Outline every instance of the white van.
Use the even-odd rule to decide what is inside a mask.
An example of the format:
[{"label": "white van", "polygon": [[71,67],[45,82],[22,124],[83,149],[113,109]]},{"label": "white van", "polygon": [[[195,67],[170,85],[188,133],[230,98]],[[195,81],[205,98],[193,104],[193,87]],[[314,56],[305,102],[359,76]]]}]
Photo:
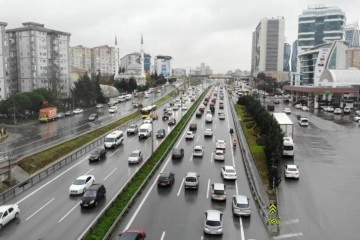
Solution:
[{"label": "white van", "polygon": [[142,124],[139,129],[138,136],[139,140],[141,140],[143,138],[147,138],[151,136],[152,132],[152,124],[144,123],[146,124]]},{"label": "white van", "polygon": [[119,101],[117,102],[122,102],[127,101],[126,96],[124,95],[120,95],[122,96],[118,96],[117,100]]},{"label": "white van", "polygon": [[212,114],[206,114],[205,118],[205,122],[208,123],[212,123],[213,118]]},{"label": "white van", "polygon": [[294,143],[292,138],[290,137],[284,137],[283,140],[283,154],[281,154],[285,157],[286,156],[290,157],[294,157]]},{"label": "white van", "polygon": [[121,144],[123,144],[124,138],[123,131],[117,130],[112,132],[105,137],[104,145],[105,149],[114,148]]}]

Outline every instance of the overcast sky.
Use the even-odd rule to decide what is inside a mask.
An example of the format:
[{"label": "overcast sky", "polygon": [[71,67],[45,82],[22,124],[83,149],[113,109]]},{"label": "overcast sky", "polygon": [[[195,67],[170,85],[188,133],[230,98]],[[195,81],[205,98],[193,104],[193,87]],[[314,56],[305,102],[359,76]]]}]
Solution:
[{"label": "overcast sky", "polygon": [[[202,61],[210,66],[216,74],[239,68],[243,70],[250,70],[251,48],[251,34],[261,19],[281,16],[285,18],[286,29],[285,34],[287,42],[292,43],[297,37],[297,23],[298,17],[304,9],[315,4],[322,4],[322,1],[308,0],[252,0],[248,1],[242,0],[103,0],[0,0],[0,21],[8,23],[7,29],[19,27],[25,22],[36,22],[44,24],[48,28],[71,33],[70,46],[82,45],[88,47],[107,45],[114,46],[114,39],[116,33],[121,57],[131,52],[140,51],[140,44],[141,32],[144,36],[144,50],[152,56],[159,55],[169,55],[173,57],[173,67],[198,67]],[[346,13],[347,23],[357,22],[360,15],[360,0],[331,0],[326,2],[326,6],[338,6]]]}]

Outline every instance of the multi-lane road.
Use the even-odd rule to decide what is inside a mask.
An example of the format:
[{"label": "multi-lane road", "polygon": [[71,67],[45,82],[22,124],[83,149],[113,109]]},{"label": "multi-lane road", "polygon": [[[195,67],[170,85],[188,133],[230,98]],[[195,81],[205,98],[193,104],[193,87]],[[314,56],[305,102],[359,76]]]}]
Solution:
[{"label": "multi-lane road", "polygon": [[[186,141],[183,133],[174,146],[184,148],[186,154],[182,160],[171,160],[171,152],[157,173],[171,171],[175,173],[175,182],[171,188],[161,188],[157,186],[157,177],[154,178],[143,192],[141,196],[123,221],[112,239],[117,239],[119,234],[129,228],[140,228],[145,230],[149,239],[157,239],[162,240],[169,239],[174,240],[193,239],[237,239],[241,240],[250,239],[269,239],[268,234],[258,213],[251,195],[244,169],[239,148],[233,149],[231,143],[232,139],[228,129],[234,127],[229,106],[230,103],[225,90],[225,120],[218,120],[218,96],[213,124],[205,123],[204,116],[197,118],[193,117],[189,123],[197,123],[198,127],[193,141]],[[222,236],[212,237],[203,234],[204,212],[209,209],[216,209],[224,212],[224,232]],[[253,215],[249,218],[233,217],[231,207],[231,197],[237,194],[244,194],[249,197]],[[227,202],[215,202],[211,200],[211,183],[225,183],[227,191]],[[195,171],[200,175],[200,185],[198,190],[185,190],[183,182],[186,172]],[[225,161],[221,162],[214,161],[215,140],[220,139],[227,141]],[[238,177],[236,181],[224,181],[221,176],[220,168],[225,165],[235,166]],[[193,158],[192,153],[194,145],[202,145],[206,152],[202,158]],[[212,138],[204,138],[204,132],[205,128],[213,128],[214,134]]]},{"label": "multi-lane road", "polygon": [[[159,140],[154,137],[146,140],[139,141],[137,135],[125,136],[124,145],[108,152],[106,159],[98,163],[89,164],[87,155],[83,157],[72,164],[60,170],[55,174],[31,189],[17,196],[10,202],[19,204],[21,211],[19,220],[13,221],[0,232],[0,239],[74,239],[78,238],[100,213],[112,200],[126,182],[135,172],[141,164],[129,166],[127,160],[130,153],[134,150],[139,149],[143,151],[145,160],[151,153],[152,140],[155,147],[159,145],[162,140]],[[99,203],[98,207],[93,209],[81,210],[79,204],[81,196],[70,197],[68,190],[70,185],[77,177],[86,174],[90,174],[95,176],[96,182],[104,184],[107,190],[105,201]],[[160,119],[154,122],[154,131],[161,127],[165,128],[167,133],[175,127],[170,127]],[[182,114],[182,110],[174,111],[173,115],[179,121]],[[160,117],[163,109],[158,109]],[[188,100],[187,105],[193,104]]]}]

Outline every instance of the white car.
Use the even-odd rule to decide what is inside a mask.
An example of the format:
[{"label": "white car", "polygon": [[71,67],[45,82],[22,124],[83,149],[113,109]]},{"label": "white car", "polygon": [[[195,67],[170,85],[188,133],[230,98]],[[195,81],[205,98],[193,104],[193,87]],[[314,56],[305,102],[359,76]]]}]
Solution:
[{"label": "white car", "polygon": [[356,115],[360,116],[360,110],[356,110],[355,112],[355,116]]},{"label": "white car", "polygon": [[117,112],[117,106],[113,106],[109,108],[109,113],[113,113]]},{"label": "white car", "polygon": [[152,124],[152,119],[150,118],[145,118],[143,122],[143,124]]},{"label": "white car", "polygon": [[339,108],[335,108],[333,112],[335,113],[333,114],[341,114],[342,112],[343,111]]},{"label": "white car", "polygon": [[216,150],[224,150],[224,152],[226,148],[226,144],[225,140],[217,140],[216,143]]},{"label": "white car", "polygon": [[330,112],[334,112],[334,108],[332,106],[328,106],[325,111]]},{"label": "white car", "polygon": [[204,133],[204,137],[212,137],[213,135],[213,130],[211,129],[205,129]]},{"label": "white car", "polygon": [[199,146],[195,146],[193,150],[193,156],[196,157],[203,157],[204,154],[204,150],[203,146],[197,145]]},{"label": "white car", "polygon": [[187,106],[184,106],[183,104],[182,109],[183,111],[187,111],[188,110]]},{"label": "white car", "polygon": [[232,166],[224,166],[222,167],[221,168],[221,174],[223,178],[223,179],[230,180],[236,180],[237,178],[237,176],[235,168]]},{"label": "white car", "polygon": [[6,205],[0,206],[0,229],[1,229],[8,223],[12,220],[16,219],[19,217],[20,211],[19,206],[16,204],[9,204],[11,205]]},{"label": "white car", "polygon": [[351,113],[351,108],[349,107],[344,107],[343,112],[345,113],[343,114],[347,114]]},{"label": "white car", "polygon": [[302,106],[302,111],[310,111],[309,107],[305,106]]},{"label": "white car", "polygon": [[299,179],[299,169],[297,165],[291,164],[289,164],[285,166],[285,173],[284,171],[285,178],[292,178]]},{"label": "white car", "polygon": [[305,117],[301,117],[299,120],[300,127],[301,126],[308,126],[309,124],[308,119]]},{"label": "white car", "polygon": [[83,113],[83,109],[79,108],[77,108],[73,110],[74,115],[75,114],[78,114]]},{"label": "white car", "polygon": [[141,151],[139,150],[135,150],[129,155],[128,162],[130,164],[138,163],[143,160],[143,155]]},{"label": "white car", "polygon": [[223,214],[221,211],[215,210],[208,210],[205,212],[204,225],[204,233],[214,235],[221,235],[223,232]]},{"label": "white car", "polygon": [[225,114],[224,113],[220,113],[219,116],[219,120],[225,120]]},{"label": "white car", "polygon": [[83,194],[95,181],[95,177],[92,175],[84,175],[79,177],[70,185],[69,190],[70,195],[74,195]]},{"label": "white car", "polygon": [[185,137],[186,140],[193,140],[195,135],[194,134],[192,131],[187,131]]},{"label": "white car", "polygon": [[360,122],[359,119],[360,121],[360,116],[355,116],[354,119],[355,122]]},{"label": "white car", "polygon": [[217,150],[215,151],[214,160],[224,161],[225,159],[225,154],[224,150]]},{"label": "white car", "polygon": [[96,108],[103,108],[103,104],[100,103],[96,105]]},{"label": "white car", "polygon": [[297,109],[301,109],[302,107],[302,105],[300,104],[296,104],[294,107]]},{"label": "white car", "polygon": [[282,111],[284,111],[284,113],[289,114],[291,114],[291,109],[290,108],[286,108]]}]

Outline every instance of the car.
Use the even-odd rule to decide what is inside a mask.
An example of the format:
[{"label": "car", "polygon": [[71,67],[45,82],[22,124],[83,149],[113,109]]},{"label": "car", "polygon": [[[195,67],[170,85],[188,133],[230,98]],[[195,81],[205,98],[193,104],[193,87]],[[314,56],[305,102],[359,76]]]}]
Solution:
[{"label": "car", "polygon": [[204,133],[204,137],[212,137],[213,135],[213,130],[209,128],[205,129]]},{"label": "car", "polygon": [[158,129],[156,133],[156,138],[164,138],[166,136],[166,132],[165,129],[161,128],[162,129]]},{"label": "car", "polygon": [[185,136],[185,140],[194,140],[194,136],[195,136],[193,132],[191,131],[187,131]]},{"label": "car", "polygon": [[106,154],[107,154],[106,150],[104,148],[101,148],[97,149],[92,152],[91,153],[89,157],[89,162],[98,161],[99,161],[104,158],[106,158]]},{"label": "car", "polygon": [[103,108],[103,104],[100,103],[96,105],[96,109],[97,108],[100,109],[98,108]]},{"label": "car", "polygon": [[278,99],[274,99],[273,103],[276,104],[280,104],[280,100]]},{"label": "car", "polygon": [[195,172],[189,172],[185,175],[184,184],[184,188],[187,189],[191,188],[194,189],[198,189],[199,185],[199,178],[200,176]]},{"label": "car", "polygon": [[133,134],[137,134],[138,132],[138,128],[137,124],[131,124],[127,129],[127,135]]},{"label": "car", "polygon": [[120,234],[119,236],[119,240],[145,240],[146,236],[146,234],[144,230],[140,229],[127,229],[127,230]]},{"label": "car", "polygon": [[284,174],[285,178],[290,178],[299,179],[299,169],[297,165],[293,164],[289,164],[285,166]]},{"label": "car", "polygon": [[109,108],[109,113],[112,114],[117,112],[117,106],[113,106]]},{"label": "car", "polygon": [[360,121],[360,116],[358,115],[356,116],[354,116],[354,121],[356,122],[360,122],[359,119]]},{"label": "car", "polygon": [[214,160],[223,161],[225,160],[225,154],[224,150],[217,150],[215,151]]},{"label": "car", "polygon": [[96,121],[94,120],[98,119],[98,114],[94,113],[92,114],[88,117],[89,122],[90,121]]},{"label": "car", "polygon": [[222,183],[213,183],[211,186],[211,199],[213,200],[226,201],[226,185]]},{"label": "car", "polygon": [[308,119],[305,117],[300,117],[299,121],[299,125],[302,126],[308,126],[309,124]]},{"label": "car", "polygon": [[170,116],[168,113],[169,112],[164,112],[162,118],[163,121],[165,121],[169,120]]},{"label": "car", "polygon": [[204,232],[205,234],[216,235],[221,235],[223,232],[223,214],[221,211],[217,210],[208,210],[205,212],[204,225]]},{"label": "car", "polygon": [[219,120],[225,120],[225,114],[224,113],[220,113],[219,116]]},{"label": "car", "polygon": [[355,115],[360,116],[360,110],[356,110],[355,113]]},{"label": "car", "polygon": [[226,144],[225,140],[217,140],[215,146],[216,150],[224,150],[224,152],[226,148]]},{"label": "car", "polygon": [[65,113],[63,112],[59,112],[57,115],[57,119],[60,119],[65,117]]},{"label": "car", "polygon": [[191,123],[189,126],[189,130],[192,131],[196,131],[197,129],[197,123]]},{"label": "car", "polygon": [[221,174],[223,178],[223,179],[228,180],[236,180],[237,178],[237,176],[235,168],[232,166],[224,166],[222,167],[221,168]]},{"label": "car", "polygon": [[143,155],[141,151],[139,150],[134,150],[129,156],[128,158],[128,162],[129,164],[133,164],[138,163],[143,160]]},{"label": "car", "polygon": [[201,111],[197,111],[196,114],[196,118],[201,118],[202,116],[202,112]]},{"label": "car", "polygon": [[184,156],[184,149],[182,148],[173,148],[172,155],[172,159],[182,159]]},{"label": "car", "polygon": [[198,146],[194,146],[193,151],[193,157],[203,157],[204,153],[204,149],[203,146],[197,145]]},{"label": "car", "polygon": [[173,184],[175,180],[175,174],[172,172],[163,172],[162,174],[161,172],[157,182],[158,184],[158,186],[169,186],[173,185]]},{"label": "car", "polygon": [[174,118],[170,118],[168,122],[168,125],[171,126],[175,125],[176,123],[176,119]]},{"label": "car", "polygon": [[296,104],[294,107],[297,109],[301,109],[302,107],[302,105],[300,104]]},{"label": "car", "polygon": [[351,112],[351,108],[349,107],[344,107],[343,111],[345,115],[346,114],[350,114]]},{"label": "car", "polygon": [[334,108],[332,106],[328,106],[325,111],[330,112],[334,112]]},{"label": "car", "polygon": [[282,111],[287,114],[291,114],[291,109],[290,108],[286,108]]},{"label": "car", "polygon": [[342,112],[341,108],[335,108],[333,112],[335,114],[341,114]]},{"label": "car", "polygon": [[85,193],[85,192],[95,181],[95,177],[92,175],[84,175],[79,177],[70,185],[69,190],[70,195],[76,195]]},{"label": "car", "polygon": [[146,118],[143,120],[143,124],[152,124],[153,120],[150,118]]},{"label": "car", "polygon": [[302,106],[302,111],[310,111],[310,110],[308,106]]},{"label": "car", "polygon": [[234,195],[232,198],[232,212],[234,216],[251,216],[251,209],[248,196],[242,195]]},{"label": "car", "polygon": [[173,111],[175,111],[179,110],[179,106],[178,105],[174,105],[172,108]]},{"label": "car", "polygon": [[66,111],[65,114],[65,116],[70,116],[74,115],[73,111]]},{"label": "car", "polygon": [[4,205],[0,206],[0,229],[1,229],[7,224],[11,221],[19,218],[20,210],[18,205],[16,204],[10,204],[8,205]]},{"label": "car", "polygon": [[171,115],[173,111],[171,107],[168,107],[166,110],[166,112],[170,115]]},{"label": "car", "polygon": [[96,207],[98,204],[98,202],[104,199],[106,195],[106,190],[104,185],[102,184],[94,184],[88,188],[85,192],[81,200],[80,204],[81,208],[92,207]]},{"label": "car", "polygon": [[181,107],[182,111],[187,111],[188,109],[186,105],[184,105]]},{"label": "car", "polygon": [[75,114],[78,114],[83,113],[83,109],[79,108],[77,108],[73,110],[74,115]]}]

